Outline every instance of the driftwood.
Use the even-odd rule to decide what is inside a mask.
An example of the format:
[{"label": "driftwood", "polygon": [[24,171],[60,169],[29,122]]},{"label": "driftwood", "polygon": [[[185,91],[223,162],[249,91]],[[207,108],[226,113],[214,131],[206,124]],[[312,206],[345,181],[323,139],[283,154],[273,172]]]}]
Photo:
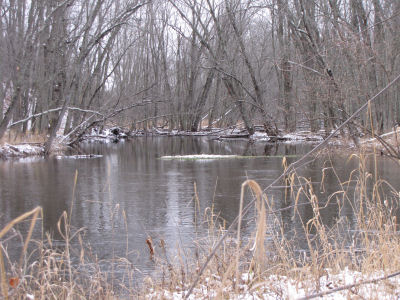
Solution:
[{"label": "driftwood", "polygon": [[226,139],[243,138],[249,138],[249,133],[237,133],[239,134],[234,134],[222,135],[217,138],[221,139]]}]

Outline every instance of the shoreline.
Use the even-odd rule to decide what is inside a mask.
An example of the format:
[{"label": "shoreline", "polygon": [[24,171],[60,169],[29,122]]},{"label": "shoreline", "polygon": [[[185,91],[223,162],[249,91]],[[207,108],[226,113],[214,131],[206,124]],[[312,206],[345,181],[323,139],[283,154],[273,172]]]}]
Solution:
[{"label": "shoreline", "polygon": [[[149,131],[138,130],[134,132],[130,132],[118,127],[114,127],[103,130],[93,129],[91,133],[83,136],[81,138],[77,144],[86,143],[117,143],[141,137],[209,137],[216,140],[221,141],[243,140],[251,142],[280,143],[317,143],[323,140],[323,136],[305,131],[300,131],[292,133],[284,134],[278,137],[269,137],[264,132],[258,131],[250,137],[245,131],[236,129],[223,129],[215,128],[211,130],[207,130],[195,132],[174,130],[170,131],[156,129]],[[44,142],[30,142],[27,140],[19,143],[4,142],[0,147],[0,159],[5,160],[32,157],[45,157]],[[68,151],[76,152],[77,155],[85,155],[90,156],[90,153],[82,153],[67,144],[60,143],[56,143],[51,155],[63,156]],[[63,140],[62,135],[58,139]]]},{"label": "shoreline", "polygon": [[[118,143],[142,137],[207,137],[219,141],[228,141],[241,140],[253,143],[268,143],[272,144],[277,143],[290,144],[307,143],[316,144],[323,141],[325,134],[321,131],[317,133],[313,133],[309,131],[298,131],[290,133],[284,133],[278,137],[269,137],[264,131],[256,131],[253,135],[249,136],[246,131],[238,129],[224,129],[216,128],[196,132],[172,130],[165,130],[155,129],[150,131],[138,130],[134,132],[130,132],[119,127],[112,127],[100,131],[97,127],[89,134],[83,135],[75,145],[83,143]],[[361,150],[368,152],[378,151],[381,156],[385,155],[398,158],[396,149],[400,148],[394,131],[384,134],[379,137],[365,137],[359,138],[359,144],[358,148],[349,137],[344,137],[336,136],[327,143],[326,151],[343,151],[351,153]],[[17,143],[3,142],[0,146],[0,159],[6,160],[33,157],[45,157],[44,142],[30,142],[27,140]],[[69,150],[73,155],[90,158],[92,153],[83,153],[70,144],[56,142],[51,155],[65,156]],[[58,139],[63,140],[65,136],[59,136]]]},{"label": "shoreline", "polygon": [[[209,208],[210,215],[204,215],[200,222],[208,225],[208,235],[198,240],[194,252],[189,252],[189,259],[184,267],[182,256],[167,257],[164,243],[153,243],[151,236],[144,242],[149,246],[149,256],[157,271],[138,282],[134,281],[137,270],[126,257],[111,257],[109,262],[115,264],[115,271],[121,272],[128,281],[116,278],[102,265],[105,261],[94,259],[91,252],[74,252],[69,241],[78,236],[81,229],[66,228],[71,235],[66,237],[65,248],[52,247],[39,240],[34,244],[39,247],[34,249],[43,256],[40,260],[28,263],[22,272],[16,263],[4,277],[8,280],[7,293],[11,296],[33,299],[43,298],[49,292],[61,298],[66,295],[80,295],[84,299],[105,298],[184,299],[199,274],[199,270],[211,253],[211,259],[189,299],[229,298],[250,299],[290,299],[323,295],[329,299],[345,299],[358,296],[378,298],[400,295],[400,276],[396,275],[400,269],[400,244],[396,211],[399,199],[390,193],[384,194],[381,179],[375,182],[366,169],[366,161],[359,157],[359,167],[355,169],[355,188],[335,190],[319,199],[320,194],[313,191],[311,181],[294,173],[287,185],[290,205],[285,208],[293,212],[293,217],[300,207],[297,201],[300,194],[308,198],[313,214],[310,219],[298,233],[308,240],[309,249],[300,255],[291,236],[283,235],[285,227],[280,209],[274,210],[266,198],[266,206],[256,204],[257,215],[254,219],[254,229],[249,239],[237,238],[235,229],[214,253],[214,247],[226,231],[217,215]],[[354,222],[359,233],[341,228],[347,224],[347,215],[341,215],[334,226],[323,224],[319,211],[324,208],[324,199],[334,197],[342,208],[348,201],[354,211]],[[349,244],[336,241],[338,235],[355,242]],[[347,184],[349,178],[340,178],[342,186]],[[340,151],[337,145],[325,149]],[[255,195],[260,189],[249,186]],[[81,249],[87,249],[82,239]],[[55,263],[46,265],[47,260]],[[271,228],[267,224],[277,224]],[[62,218],[69,219],[65,213]],[[64,226],[72,226],[66,222]]]}]

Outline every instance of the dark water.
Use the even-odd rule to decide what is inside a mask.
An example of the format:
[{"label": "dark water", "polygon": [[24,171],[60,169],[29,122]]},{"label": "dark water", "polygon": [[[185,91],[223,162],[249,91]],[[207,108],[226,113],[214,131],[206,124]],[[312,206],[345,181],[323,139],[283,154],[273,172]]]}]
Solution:
[{"label": "dark water", "polygon": [[[59,238],[56,225],[63,211],[72,211],[72,225],[76,228],[84,228],[84,238],[90,245],[99,258],[109,258],[113,256],[128,256],[135,266],[146,273],[152,269],[153,263],[149,258],[146,237],[151,236],[155,243],[163,238],[171,255],[177,249],[190,247],[193,240],[206,233],[207,226],[195,226],[198,215],[194,193],[194,184],[196,186],[201,214],[210,206],[228,225],[238,214],[240,189],[242,182],[248,178],[255,180],[264,188],[282,173],[282,155],[287,155],[289,163],[311,149],[312,145],[266,145],[260,142],[250,144],[246,141],[236,141],[222,142],[204,138],[178,137],[171,138],[159,137],[154,138],[138,138],[129,142],[117,144],[88,144],[82,147],[87,153],[102,154],[101,158],[86,159],[56,158],[0,162],[0,228],[17,216],[39,205],[43,207],[44,213],[43,226],[46,231],[52,232],[55,238]],[[329,194],[337,190],[338,182],[334,173],[327,170],[323,194],[319,184],[322,175],[321,170],[331,164],[335,167],[336,173],[343,180],[349,179],[349,173],[359,165],[355,160],[347,161],[347,155],[331,157],[317,158],[299,170],[299,174],[312,181],[323,204]],[[264,156],[252,159],[232,159],[201,161],[159,160],[162,155],[201,154],[228,154]],[[350,224],[354,223],[351,206],[345,204],[340,211],[337,205],[331,205],[320,211],[326,225],[332,225],[341,216],[347,216]],[[391,180],[397,186],[398,166],[388,159],[380,159],[380,177]],[[267,193],[275,209],[286,208],[294,203],[284,200],[285,190],[281,188],[274,188]],[[302,226],[298,218],[293,218],[293,209],[287,209],[280,213],[288,235]],[[303,205],[298,210],[304,222],[313,216],[309,205]],[[251,215],[244,225],[244,231],[250,233],[252,229]],[[79,173],[73,197],[75,172]],[[372,160],[368,166],[373,169]],[[127,216],[125,221],[122,212]]]}]

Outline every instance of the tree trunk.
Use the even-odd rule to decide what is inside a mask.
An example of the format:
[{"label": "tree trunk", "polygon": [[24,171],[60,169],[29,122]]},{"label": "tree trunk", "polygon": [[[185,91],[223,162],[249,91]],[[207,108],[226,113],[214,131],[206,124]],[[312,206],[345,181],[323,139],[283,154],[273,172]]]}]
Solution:
[{"label": "tree trunk", "polygon": [[287,21],[286,19],[287,13],[285,13],[286,8],[286,4],[283,3],[282,0],[277,0],[278,14],[278,26],[277,30],[279,45],[279,49],[282,54],[280,61],[280,73],[278,77],[280,82],[280,98],[283,99],[284,105],[284,116],[285,130],[293,133],[296,129],[296,113],[294,108],[292,92],[292,85],[291,64],[289,63],[290,45],[290,40],[289,31],[286,25]]},{"label": "tree trunk", "polygon": [[12,98],[11,103],[6,112],[3,119],[0,124],[0,139],[2,139],[4,135],[7,130],[8,125],[12,118],[14,111],[17,107],[20,100],[21,87],[17,86],[16,85],[14,94]]},{"label": "tree trunk", "polygon": [[243,121],[246,129],[250,135],[254,134],[254,132],[255,132],[253,123],[246,109],[242,100],[243,98],[238,93],[235,88],[235,84],[234,84],[232,79],[228,77],[224,77],[223,79],[225,86],[227,89],[228,93],[234,101],[238,107]]},{"label": "tree trunk", "polygon": [[206,102],[209,92],[211,88],[212,84],[215,74],[215,69],[210,69],[208,73],[206,81],[202,91],[195,105],[194,116],[194,120],[192,124],[191,129],[192,133],[197,131],[199,127],[199,123],[201,122],[202,112],[203,114],[203,108]]},{"label": "tree trunk", "polygon": [[240,33],[235,20],[233,13],[230,8],[227,0],[225,0],[225,6],[227,11],[228,17],[232,26],[243,57],[246,66],[252,82],[255,93],[255,98],[257,106],[261,113],[263,117],[264,126],[269,136],[278,136],[278,131],[273,121],[268,115],[265,109],[262,95],[261,91],[260,86],[256,77],[254,69],[249,59],[243,39]]}]

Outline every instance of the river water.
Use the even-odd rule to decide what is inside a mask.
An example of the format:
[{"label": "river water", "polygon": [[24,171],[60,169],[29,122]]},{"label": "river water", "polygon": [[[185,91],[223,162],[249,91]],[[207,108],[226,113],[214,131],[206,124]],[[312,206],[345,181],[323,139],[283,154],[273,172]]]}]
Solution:
[{"label": "river water", "polygon": [[[238,215],[241,183],[247,179],[255,179],[263,189],[283,172],[282,157],[286,156],[289,163],[311,149],[313,144],[281,144],[271,145],[261,142],[249,143],[245,140],[218,141],[205,137],[140,137],[127,142],[115,144],[86,144],[81,147],[86,153],[99,154],[103,157],[85,159],[61,158],[13,160],[0,162],[0,229],[12,219],[37,206],[44,207],[43,229],[52,233],[55,240],[60,238],[56,224],[63,211],[71,212],[71,223],[76,229],[83,228],[84,240],[88,243],[99,258],[109,258],[113,256],[127,256],[136,268],[145,273],[151,272],[154,265],[149,256],[146,240],[150,235],[156,245],[162,238],[172,256],[176,249],[190,248],[194,240],[207,232],[207,225],[195,226],[208,207],[213,207],[216,214],[228,224]],[[299,174],[313,182],[323,204],[329,194],[339,189],[336,175],[347,181],[351,171],[358,167],[357,160],[348,160],[347,155],[326,156],[315,159],[299,170]],[[165,155],[186,155],[191,154],[232,154],[257,157],[253,158],[210,160],[163,160],[159,158]],[[334,204],[320,211],[325,224],[332,225],[339,217],[347,216],[350,224],[354,221],[351,206],[346,204],[340,209]],[[397,185],[398,165],[387,159],[379,158],[379,176]],[[275,209],[284,208],[294,204],[285,200],[285,189],[277,187],[268,191],[268,196]],[[287,209],[280,214],[288,234],[302,226],[299,220],[293,217],[293,210]],[[306,205],[299,208],[298,212],[304,222],[312,217],[312,208]],[[244,233],[250,234],[253,228],[251,211],[243,226]],[[326,169],[323,190],[319,184],[322,177],[321,169],[335,166],[335,173]],[[367,164],[373,171],[373,160]],[[298,245],[307,245],[300,240]],[[198,203],[195,196],[195,188],[197,192]],[[77,173],[76,184],[74,179]]]}]

